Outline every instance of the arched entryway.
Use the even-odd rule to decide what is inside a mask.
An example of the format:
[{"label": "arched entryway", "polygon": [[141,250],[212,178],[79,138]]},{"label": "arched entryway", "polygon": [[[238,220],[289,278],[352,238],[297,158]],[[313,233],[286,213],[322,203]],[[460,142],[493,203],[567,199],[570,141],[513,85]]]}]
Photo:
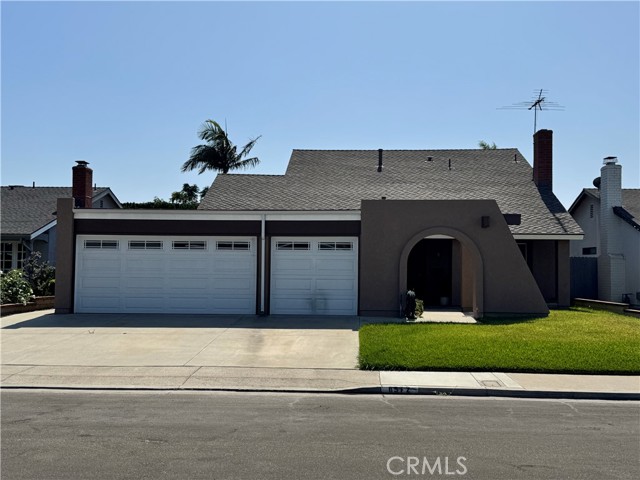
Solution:
[{"label": "arched entryway", "polygon": [[461,292],[461,246],[459,242],[451,237],[440,236],[421,239],[412,249],[407,260],[407,287],[415,291],[416,297],[424,302],[425,308],[435,308],[439,307],[461,309],[462,305]]},{"label": "arched entryway", "polygon": [[476,245],[468,236],[457,230],[445,227],[426,229],[415,236],[405,246],[400,259],[400,275],[399,282],[402,294],[412,287],[416,292],[417,297],[423,300],[426,308],[453,308],[472,313],[477,318],[483,315],[483,268],[481,255]]}]

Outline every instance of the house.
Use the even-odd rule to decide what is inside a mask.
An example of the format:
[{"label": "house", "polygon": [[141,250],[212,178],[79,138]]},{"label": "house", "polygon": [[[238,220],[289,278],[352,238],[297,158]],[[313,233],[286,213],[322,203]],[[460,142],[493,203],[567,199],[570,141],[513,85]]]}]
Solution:
[{"label": "house", "polygon": [[622,189],[621,184],[622,167],[615,157],[606,157],[601,172],[601,176],[594,180],[594,184],[597,188],[584,188],[568,210],[584,231],[584,239],[571,244],[572,265],[577,274],[573,284],[574,296],[640,305],[640,189]]},{"label": "house", "polygon": [[42,255],[41,259],[55,265],[56,261],[56,217],[57,199],[62,197],[77,198],[77,205],[85,201],[93,208],[122,208],[120,202],[109,188],[92,186],[92,172],[85,162],[79,161],[77,166],[73,169],[73,187],[35,187],[35,181],[32,187],[15,185],[1,187],[1,247],[0,270],[5,271],[22,267],[24,261],[31,251],[39,251]]},{"label": "house", "polygon": [[569,306],[569,241],[582,238],[582,231],[552,192],[552,131],[540,130],[535,135],[533,169],[517,149],[469,150],[294,150],[285,175],[218,175],[197,211],[75,210],[68,199],[58,201],[58,267],[56,306],[58,312],[137,312],[399,316],[406,290],[413,287],[429,308],[456,308],[476,315],[547,315],[549,305]]}]

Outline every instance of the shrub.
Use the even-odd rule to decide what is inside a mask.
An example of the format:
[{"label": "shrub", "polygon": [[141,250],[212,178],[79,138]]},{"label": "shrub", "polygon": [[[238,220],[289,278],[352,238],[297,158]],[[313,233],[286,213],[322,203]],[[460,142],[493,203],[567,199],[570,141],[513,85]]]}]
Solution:
[{"label": "shrub", "polygon": [[416,318],[420,318],[424,311],[424,304],[423,300],[417,299],[416,298],[416,303],[415,314]]},{"label": "shrub", "polygon": [[21,270],[12,270],[0,277],[0,303],[4,304],[11,303],[21,303],[26,305],[29,300],[33,297],[33,291],[30,285],[25,279]]},{"label": "shrub", "polygon": [[55,286],[55,268],[47,262],[41,262],[41,253],[37,251],[33,251],[29,256],[25,262],[23,269],[25,279],[29,282],[36,296],[45,296],[54,294]]}]

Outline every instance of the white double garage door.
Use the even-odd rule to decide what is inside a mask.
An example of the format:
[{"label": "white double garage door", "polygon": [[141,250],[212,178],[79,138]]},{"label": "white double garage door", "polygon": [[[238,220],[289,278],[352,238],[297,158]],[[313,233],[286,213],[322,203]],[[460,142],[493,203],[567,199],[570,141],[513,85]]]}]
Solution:
[{"label": "white double garage door", "polygon": [[[79,235],[76,242],[75,307],[76,313],[172,313],[215,314],[255,314],[261,294],[258,290],[257,237],[192,237],[162,236],[152,237]],[[270,286],[270,314],[355,315],[357,311],[358,244],[357,237],[273,237],[271,241]]]}]

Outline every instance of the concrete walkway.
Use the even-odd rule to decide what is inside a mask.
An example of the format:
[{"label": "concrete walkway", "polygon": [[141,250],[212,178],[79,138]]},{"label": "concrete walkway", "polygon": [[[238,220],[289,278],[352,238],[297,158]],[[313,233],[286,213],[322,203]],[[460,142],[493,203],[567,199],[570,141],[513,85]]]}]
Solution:
[{"label": "concrete walkway", "polygon": [[325,318],[182,316],[69,315],[55,316],[45,311],[2,318],[2,366],[0,372],[1,388],[216,390],[456,395],[558,398],[628,399],[640,400],[640,376],[560,375],[487,372],[411,372],[361,371],[356,369],[358,341],[357,332],[360,324],[375,320],[355,317]]}]

